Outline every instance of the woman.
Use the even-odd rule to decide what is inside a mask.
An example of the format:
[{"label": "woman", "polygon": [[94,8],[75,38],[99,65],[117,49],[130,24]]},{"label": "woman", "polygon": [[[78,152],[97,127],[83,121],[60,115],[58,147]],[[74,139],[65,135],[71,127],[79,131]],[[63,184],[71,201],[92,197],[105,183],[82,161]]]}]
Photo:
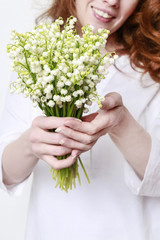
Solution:
[{"label": "woman", "polygon": [[[98,87],[98,93],[106,97],[99,111],[96,106],[91,106],[90,115],[83,117],[82,122],[70,118],[42,117],[39,109],[33,110],[30,102],[19,95],[9,96],[0,125],[1,129],[2,177],[1,186],[10,193],[15,194],[22,191],[23,186],[32,172],[34,172],[26,236],[26,240],[45,239],[86,239],[135,240],[158,239],[160,228],[159,218],[160,214],[160,112],[159,104],[160,98],[159,80],[160,76],[160,17],[159,13],[160,5],[158,0],[151,1],[147,0],[94,0],[58,1],[43,15],[55,19],[61,15],[64,19],[71,15],[77,16],[78,20],[77,28],[80,34],[80,26],[89,23],[95,27],[95,31],[99,28],[105,28],[111,31],[106,47],[107,51],[116,50],[119,55],[116,65],[109,67],[109,73]],[[67,194],[53,187],[54,184],[49,173],[48,164],[57,169],[68,167],[74,162],[80,152],[92,184],[89,185],[81,172],[82,182],[82,187],[78,187]],[[66,154],[71,153],[67,160],[58,161],[54,156]],[[55,134],[48,131],[52,128],[58,128]]]}]

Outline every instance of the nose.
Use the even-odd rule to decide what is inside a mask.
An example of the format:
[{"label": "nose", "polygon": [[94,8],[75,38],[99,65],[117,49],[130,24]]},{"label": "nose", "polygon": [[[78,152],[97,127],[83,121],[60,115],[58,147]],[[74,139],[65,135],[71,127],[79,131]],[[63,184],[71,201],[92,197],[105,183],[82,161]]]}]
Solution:
[{"label": "nose", "polygon": [[120,4],[120,0],[104,0],[102,1],[108,4],[108,5],[113,7],[118,8]]}]

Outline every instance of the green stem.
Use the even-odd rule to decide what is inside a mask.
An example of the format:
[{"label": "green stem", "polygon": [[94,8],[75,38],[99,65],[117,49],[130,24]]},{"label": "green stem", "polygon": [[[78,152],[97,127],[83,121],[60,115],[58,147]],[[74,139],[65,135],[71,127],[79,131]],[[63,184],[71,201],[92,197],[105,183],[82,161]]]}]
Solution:
[{"label": "green stem", "polygon": [[101,63],[105,56],[106,57],[108,55],[110,55],[110,53],[106,53],[100,60],[96,68],[95,67],[94,74],[96,72]]},{"label": "green stem", "polygon": [[63,103],[63,117],[67,116],[66,115],[66,103]]},{"label": "green stem", "polygon": [[24,55],[27,67],[30,74],[32,78],[34,83],[36,83],[36,79],[35,75],[31,72],[30,66],[29,66],[26,54],[26,51],[24,47]]},{"label": "green stem", "polygon": [[86,171],[80,157],[78,157],[78,159],[80,163],[86,177],[89,184],[90,184],[90,181]]},{"label": "green stem", "polygon": [[74,102],[73,102],[70,108],[68,116],[69,117],[73,116],[72,115],[73,110],[74,106]]},{"label": "green stem", "polygon": [[83,107],[79,109],[78,108],[78,112],[76,117],[79,119],[81,119],[83,111]]},{"label": "green stem", "polygon": [[56,116],[59,117],[60,117],[59,110],[57,104],[55,105],[56,111]]},{"label": "green stem", "polygon": [[53,116],[52,113],[53,115],[52,111],[49,106],[48,107],[46,103],[44,103],[45,107],[50,114],[50,116]]}]

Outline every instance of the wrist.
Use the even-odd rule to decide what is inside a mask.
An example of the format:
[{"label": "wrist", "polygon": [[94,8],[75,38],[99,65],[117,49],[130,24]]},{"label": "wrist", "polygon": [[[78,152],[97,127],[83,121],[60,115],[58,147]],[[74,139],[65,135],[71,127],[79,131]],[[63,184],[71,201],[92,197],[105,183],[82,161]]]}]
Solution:
[{"label": "wrist", "polygon": [[149,133],[134,119],[127,109],[125,109],[125,112],[121,120],[112,130],[109,134],[112,140],[119,149],[125,158],[135,171],[140,178],[141,179],[143,179],[145,171],[149,158],[151,147],[151,137]]},{"label": "wrist", "polygon": [[38,162],[38,158],[33,154],[30,146],[29,137],[29,130],[27,130],[16,140],[7,145],[3,152],[2,158],[2,162],[3,180],[4,184],[9,185],[20,183],[30,175],[34,167],[37,163]]},{"label": "wrist", "polygon": [[28,130],[24,132],[25,133],[21,136],[22,138],[23,143],[24,147],[25,151],[26,149],[25,153],[26,157],[34,159],[32,160],[36,162],[40,159],[34,154],[34,151],[33,153],[32,148],[30,138],[30,127]]},{"label": "wrist", "polygon": [[122,113],[120,118],[117,124],[113,127],[111,129],[109,132],[109,135],[113,135],[119,137],[117,136],[121,137],[121,135],[125,132],[126,128],[129,128],[131,124],[131,122],[133,122],[134,121],[135,123],[135,119],[133,118],[126,107],[123,107],[123,113]]}]

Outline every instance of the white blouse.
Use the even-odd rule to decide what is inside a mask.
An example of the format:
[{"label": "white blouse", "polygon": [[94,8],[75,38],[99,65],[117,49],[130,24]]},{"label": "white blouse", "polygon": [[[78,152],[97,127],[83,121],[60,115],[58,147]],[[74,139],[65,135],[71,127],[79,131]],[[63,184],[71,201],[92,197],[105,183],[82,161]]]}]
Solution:
[{"label": "white blouse", "polygon": [[[124,104],[137,121],[150,133],[152,138],[152,146],[149,161],[145,173],[144,179],[141,181],[107,134],[100,138],[90,152],[85,153],[81,156],[87,172],[90,178],[91,184],[88,183],[80,166],[79,168],[82,185],[81,187],[77,184],[76,188],[66,193],[54,187],[55,183],[52,179],[49,166],[41,159],[33,170],[33,180],[31,192],[26,233],[26,240],[65,240],[98,240],[158,240],[160,231],[160,85],[152,80],[147,73],[142,77],[142,73],[134,71],[131,67],[127,56],[122,56],[117,60],[116,65],[122,71],[118,71],[113,65],[109,69],[109,73],[106,77],[98,86],[98,94],[103,95],[113,91],[122,94]],[[38,115],[42,114],[38,108],[34,109],[29,99],[17,94],[8,94],[6,103],[0,124],[0,157],[2,154],[4,147],[22,134],[26,129],[30,127],[32,120]],[[21,194],[28,179],[17,185],[9,186],[5,186],[2,181],[2,171],[0,171],[0,187],[12,195],[16,195]],[[93,112],[97,110],[97,106],[93,105],[89,111]]]}]

